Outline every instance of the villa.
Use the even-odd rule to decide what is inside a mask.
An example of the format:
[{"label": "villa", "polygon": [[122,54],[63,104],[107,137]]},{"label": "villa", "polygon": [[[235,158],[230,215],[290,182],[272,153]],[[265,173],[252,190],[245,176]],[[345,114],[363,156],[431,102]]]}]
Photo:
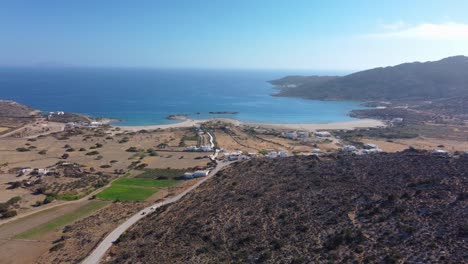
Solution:
[{"label": "villa", "polygon": [[351,145],[348,145],[344,146],[341,150],[344,152],[353,152],[357,150],[357,148],[355,146]]},{"label": "villa", "polygon": [[320,132],[315,132],[315,135],[318,137],[330,137],[333,135],[329,132],[325,131],[318,131]]}]

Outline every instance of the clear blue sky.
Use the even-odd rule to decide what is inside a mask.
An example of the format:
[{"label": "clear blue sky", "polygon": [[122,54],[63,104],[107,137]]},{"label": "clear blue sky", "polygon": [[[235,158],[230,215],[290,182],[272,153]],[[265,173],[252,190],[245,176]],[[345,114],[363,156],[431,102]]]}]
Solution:
[{"label": "clear blue sky", "polygon": [[341,1],[288,0],[284,1],[266,0],[211,0],[124,1],[88,0],[65,1],[61,0],[15,0],[0,2],[0,64],[20,66],[35,65],[53,65],[178,68],[235,68],[292,69],[355,70],[372,67],[397,64],[401,62],[434,60],[453,55],[468,54],[468,0],[430,1],[412,0],[372,1],[363,0]]}]

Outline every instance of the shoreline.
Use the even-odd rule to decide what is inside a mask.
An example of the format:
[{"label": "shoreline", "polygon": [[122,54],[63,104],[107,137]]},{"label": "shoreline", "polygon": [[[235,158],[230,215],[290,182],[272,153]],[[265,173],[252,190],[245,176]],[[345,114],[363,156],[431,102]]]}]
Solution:
[{"label": "shoreline", "polygon": [[382,127],[387,125],[383,121],[374,119],[360,119],[349,121],[345,121],[325,123],[298,123],[294,124],[282,123],[270,123],[248,122],[243,122],[238,120],[227,118],[215,118],[211,119],[203,119],[199,120],[195,119],[188,119],[181,122],[172,124],[154,125],[128,126],[123,126],[113,125],[114,127],[118,127],[123,130],[134,132],[141,130],[150,130],[161,129],[176,128],[191,127],[211,121],[222,121],[237,126],[252,126],[265,128],[282,129],[291,129],[312,131],[323,130],[351,130],[359,128],[363,128]]}]

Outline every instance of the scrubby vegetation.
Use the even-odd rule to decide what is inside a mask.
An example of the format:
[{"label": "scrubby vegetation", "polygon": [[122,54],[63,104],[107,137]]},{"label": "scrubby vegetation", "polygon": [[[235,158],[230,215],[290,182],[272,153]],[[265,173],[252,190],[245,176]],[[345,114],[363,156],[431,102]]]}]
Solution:
[{"label": "scrubby vegetation", "polygon": [[456,158],[434,156],[426,152],[411,150],[402,153],[382,154],[359,156],[335,154],[323,157],[294,157],[283,159],[256,159],[233,166],[206,183],[198,190],[175,204],[161,208],[148,217],[143,219],[121,237],[111,253],[111,263],[293,263],[395,263],[399,262],[416,263],[461,263],[466,261],[467,223],[466,218],[468,175],[468,159],[466,155]]}]

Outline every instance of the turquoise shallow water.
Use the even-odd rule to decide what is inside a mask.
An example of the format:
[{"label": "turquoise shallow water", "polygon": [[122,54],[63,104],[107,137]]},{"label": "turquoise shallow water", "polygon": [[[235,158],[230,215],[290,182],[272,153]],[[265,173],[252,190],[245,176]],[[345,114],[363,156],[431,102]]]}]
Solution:
[{"label": "turquoise shallow water", "polygon": [[[276,92],[267,81],[295,73],[276,71],[229,71],[207,70],[166,70],[120,69],[68,68],[49,68],[45,69],[21,68],[12,69],[2,68],[0,72],[0,98],[14,100],[45,111],[60,111],[75,112],[102,117],[109,117],[121,119],[120,125],[136,125],[165,124],[177,122],[165,118],[172,114],[185,114],[195,119],[204,119],[216,117],[226,117],[244,121],[282,123],[323,123],[354,120],[348,114],[350,110],[362,108],[358,102],[334,102],[275,97],[270,95]],[[237,114],[215,115],[207,113],[221,111],[238,112]],[[301,74],[319,74],[316,72],[305,72]]]}]

